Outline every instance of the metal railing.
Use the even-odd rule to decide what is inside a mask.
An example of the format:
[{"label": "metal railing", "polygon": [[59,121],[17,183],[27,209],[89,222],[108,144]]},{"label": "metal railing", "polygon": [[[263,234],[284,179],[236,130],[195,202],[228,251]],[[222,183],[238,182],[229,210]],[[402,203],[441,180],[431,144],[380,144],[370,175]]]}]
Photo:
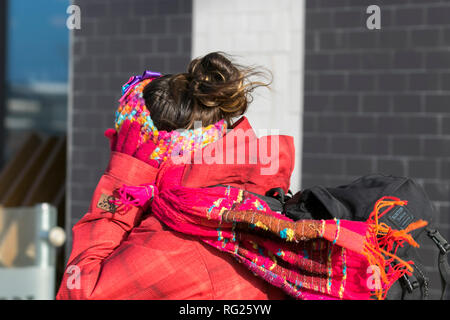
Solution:
[{"label": "metal railing", "polygon": [[57,209],[49,204],[44,203],[30,207],[8,208],[0,208],[0,299],[25,299],[48,300],[54,299],[55,295],[56,260],[56,249],[65,243],[65,233],[63,229],[57,226]]}]

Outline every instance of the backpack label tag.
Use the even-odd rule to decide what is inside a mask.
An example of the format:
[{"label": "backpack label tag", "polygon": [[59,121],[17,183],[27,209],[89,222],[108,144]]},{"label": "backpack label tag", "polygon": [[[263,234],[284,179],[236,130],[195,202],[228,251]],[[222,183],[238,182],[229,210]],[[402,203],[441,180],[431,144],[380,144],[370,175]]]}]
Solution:
[{"label": "backpack label tag", "polygon": [[397,227],[401,229],[405,229],[410,223],[414,221],[414,217],[405,207],[401,206],[397,206],[392,210],[388,214],[387,218]]}]

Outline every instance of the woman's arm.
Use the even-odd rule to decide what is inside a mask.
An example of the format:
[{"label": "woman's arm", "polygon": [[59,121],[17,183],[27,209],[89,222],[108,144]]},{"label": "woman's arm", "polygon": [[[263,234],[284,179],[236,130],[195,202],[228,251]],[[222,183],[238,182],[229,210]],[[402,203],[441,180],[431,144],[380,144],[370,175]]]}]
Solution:
[{"label": "woman's arm", "polygon": [[[97,284],[102,276],[102,269],[107,260],[135,226],[141,222],[142,208],[132,206],[125,212],[120,209],[115,211],[115,205],[109,205],[108,198],[112,196],[113,192],[124,185],[136,186],[145,183],[153,182],[157,169],[138,159],[124,153],[112,152],[110,162],[107,169],[98,184],[94,193],[88,213],[73,227],[73,233],[72,252],[56,299],[105,299],[101,289],[97,288]],[[117,271],[117,275],[111,275],[110,283],[114,283],[121,277],[130,277],[134,275],[126,275]],[[114,292],[107,292],[110,298],[114,298]]]}]

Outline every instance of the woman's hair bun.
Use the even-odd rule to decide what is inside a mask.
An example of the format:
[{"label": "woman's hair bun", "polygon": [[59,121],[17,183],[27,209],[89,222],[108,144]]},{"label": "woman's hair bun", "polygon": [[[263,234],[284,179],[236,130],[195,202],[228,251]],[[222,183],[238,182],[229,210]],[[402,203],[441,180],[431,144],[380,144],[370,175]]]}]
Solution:
[{"label": "woman's hair bun", "polygon": [[224,119],[230,126],[233,118],[244,114],[252,100],[251,92],[258,86],[269,86],[269,83],[250,80],[255,76],[267,79],[270,73],[262,72],[250,67],[244,67],[234,63],[226,54],[219,52],[213,52],[203,57],[192,60],[188,67],[187,72],[162,77],[151,82],[143,92],[147,107],[150,111],[156,127],[160,130],[172,130],[180,128],[192,128],[196,121],[201,121],[204,126],[212,124]]},{"label": "woman's hair bun", "polygon": [[189,64],[188,71],[186,77],[189,83],[189,90],[192,97],[201,108],[218,108],[223,117],[227,119],[241,115],[245,113],[249,104],[252,100],[251,92],[258,86],[268,86],[268,83],[258,82],[253,82],[249,79],[253,76],[264,76],[264,74],[252,68],[241,66],[232,62],[225,53],[213,52],[201,58],[195,59]]}]

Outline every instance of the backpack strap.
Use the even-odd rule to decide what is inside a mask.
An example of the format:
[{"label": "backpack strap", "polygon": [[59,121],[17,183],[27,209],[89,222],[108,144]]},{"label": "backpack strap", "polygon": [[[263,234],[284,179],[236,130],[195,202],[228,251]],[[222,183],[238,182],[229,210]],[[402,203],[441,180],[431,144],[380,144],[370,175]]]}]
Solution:
[{"label": "backpack strap", "polygon": [[446,291],[448,286],[450,282],[450,267],[447,259],[447,255],[450,250],[450,245],[446,239],[441,235],[437,229],[427,228],[426,229],[428,235],[433,241],[439,249],[438,265],[441,278],[442,282],[442,286],[441,301],[445,298]]}]

